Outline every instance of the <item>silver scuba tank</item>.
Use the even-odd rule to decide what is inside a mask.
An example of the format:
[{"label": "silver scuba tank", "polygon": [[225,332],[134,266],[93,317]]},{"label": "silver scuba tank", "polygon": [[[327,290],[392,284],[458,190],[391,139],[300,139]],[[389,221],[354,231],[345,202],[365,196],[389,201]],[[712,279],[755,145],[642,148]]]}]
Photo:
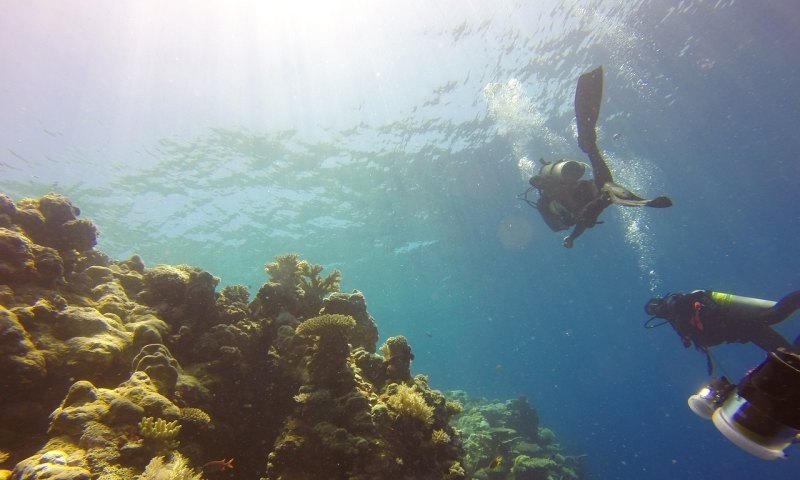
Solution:
[{"label": "silver scuba tank", "polygon": [[762,313],[772,307],[778,302],[756,298],[739,296],[726,293],[712,291],[710,294],[712,299],[718,307],[724,309],[726,313],[733,315],[750,315]]},{"label": "silver scuba tank", "polygon": [[559,161],[547,164],[542,166],[539,172],[540,176],[549,178],[560,181],[569,182],[577,182],[583,175],[587,167],[588,166],[584,163],[572,160],[559,160]]}]

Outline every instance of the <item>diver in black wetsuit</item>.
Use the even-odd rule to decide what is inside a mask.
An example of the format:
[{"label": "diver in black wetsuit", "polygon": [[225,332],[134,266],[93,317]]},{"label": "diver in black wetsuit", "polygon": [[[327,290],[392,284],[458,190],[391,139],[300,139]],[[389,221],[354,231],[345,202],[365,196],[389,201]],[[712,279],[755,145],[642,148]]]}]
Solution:
[{"label": "diver in black wetsuit", "polygon": [[[642,198],[616,183],[597,146],[595,128],[602,98],[603,76],[602,66],[584,74],[579,78],[576,91],[575,104],[579,146],[589,157],[593,174],[593,180],[580,180],[585,170],[585,164],[570,160],[560,160],[554,163],[544,162],[538,174],[530,179],[531,187],[520,197],[539,211],[548,226],[556,232],[575,226],[571,234],[564,238],[563,245],[567,248],[572,248],[575,239],[587,229],[599,223],[598,217],[606,207],[614,203],[626,206],[645,206],[657,208],[669,207],[673,204],[668,197],[662,196],[651,200]],[[538,189],[539,199],[535,202],[528,200],[527,195],[532,189]]]},{"label": "diver in black wetsuit", "polygon": [[[800,353],[800,335],[791,343],[771,327],[787,318],[800,308],[800,291],[795,291],[785,296],[777,302],[733,295],[705,290],[698,290],[687,294],[681,293],[674,293],[650,299],[645,306],[645,312],[652,317],[646,322],[645,327],[650,328],[669,323],[680,337],[683,345],[687,348],[693,345],[708,356],[710,370],[711,364],[708,348],[724,343],[746,343],[751,342],[767,352],[782,348],[795,353]],[[663,319],[667,322],[653,324],[655,318]]]}]

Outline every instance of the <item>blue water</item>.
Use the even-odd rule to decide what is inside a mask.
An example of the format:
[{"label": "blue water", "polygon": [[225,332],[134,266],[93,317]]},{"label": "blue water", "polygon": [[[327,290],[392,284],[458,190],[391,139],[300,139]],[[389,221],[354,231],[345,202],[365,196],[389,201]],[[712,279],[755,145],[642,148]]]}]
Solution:
[{"label": "blue water", "polygon": [[[707,288],[773,300],[800,287],[797,239],[800,235],[800,139],[795,125],[800,111],[800,9],[788,1],[484,1],[449,0],[434,2],[269,2],[6,2],[0,21],[0,190],[16,199],[55,191],[65,194],[102,229],[99,248],[117,259],[139,253],[147,263],[193,264],[213,272],[225,284],[245,284],[254,291],[267,279],[262,265],[287,251],[343,272],[342,290],[363,290],[382,337],[406,334],[415,352],[414,372],[429,375],[432,386],[501,399],[526,394],[564,447],[574,453],[585,453],[590,479],[796,479],[797,451],[784,462],[764,462],[740,451],[686,407],[686,398],[706,380],[704,355],[684,348],[669,328],[644,330],[643,304],[653,294]],[[605,95],[599,122],[599,143],[620,182],[647,196],[670,194],[676,205],[668,210],[607,209],[604,224],[589,231],[568,251],[532,209],[514,197],[528,186],[517,165],[521,156],[584,159],[576,144],[572,105],[576,77],[598,64],[605,67]],[[714,349],[720,364],[736,380],[764,354],[748,344]],[[800,329],[798,317],[779,326],[792,339]]]}]

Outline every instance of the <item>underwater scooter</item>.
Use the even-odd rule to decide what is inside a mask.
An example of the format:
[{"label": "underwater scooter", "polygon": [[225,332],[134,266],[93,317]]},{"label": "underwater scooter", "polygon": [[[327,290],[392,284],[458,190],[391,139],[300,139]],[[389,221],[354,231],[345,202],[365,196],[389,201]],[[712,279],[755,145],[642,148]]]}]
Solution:
[{"label": "underwater scooter", "polygon": [[725,376],[713,379],[688,399],[689,408],[698,415],[706,419],[711,419],[715,427],[727,438],[740,448],[757,457],[765,460],[786,459],[785,449],[800,440],[800,356],[780,348],[768,354],[761,364],[747,373],[738,385],[733,385]]}]

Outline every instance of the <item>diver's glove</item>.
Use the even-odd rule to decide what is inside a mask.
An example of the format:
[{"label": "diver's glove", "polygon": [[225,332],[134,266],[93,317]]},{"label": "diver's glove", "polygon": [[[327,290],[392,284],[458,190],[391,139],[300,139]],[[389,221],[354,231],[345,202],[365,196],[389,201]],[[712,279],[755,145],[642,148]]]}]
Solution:
[{"label": "diver's glove", "polygon": [[574,243],[574,239],[570,236],[568,236],[563,239],[563,243],[562,243],[565,248],[572,248]]}]

